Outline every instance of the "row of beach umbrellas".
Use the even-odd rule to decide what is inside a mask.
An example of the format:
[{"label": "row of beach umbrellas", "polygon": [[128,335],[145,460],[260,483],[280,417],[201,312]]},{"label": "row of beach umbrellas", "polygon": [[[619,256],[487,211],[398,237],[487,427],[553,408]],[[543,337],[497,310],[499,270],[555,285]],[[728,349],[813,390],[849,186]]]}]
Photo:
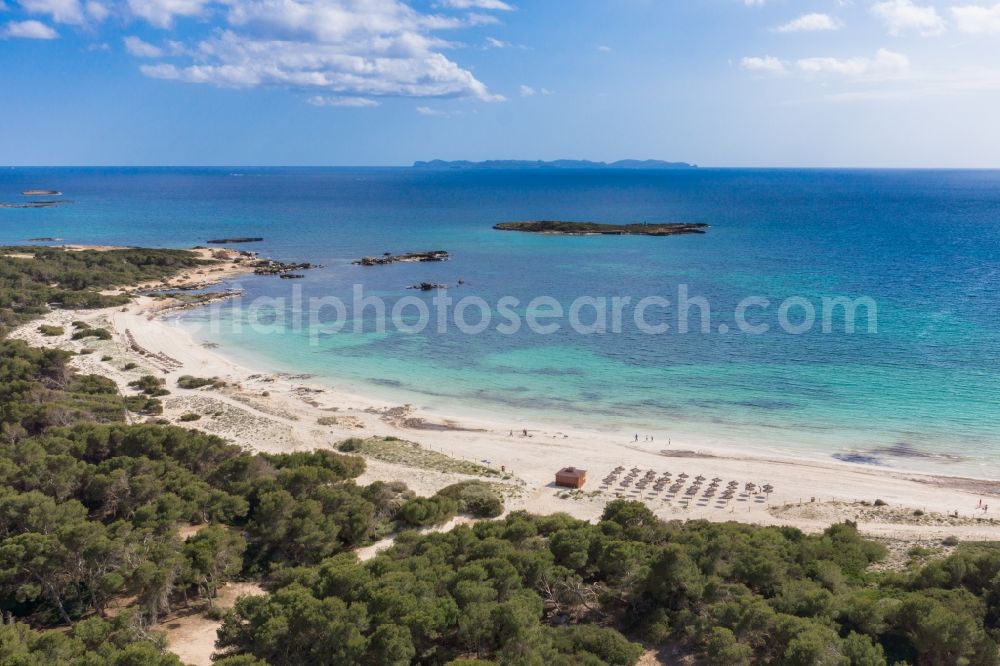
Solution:
[{"label": "row of beach umbrellas", "polygon": [[[652,483],[652,492],[659,493],[666,489],[670,493],[675,494],[681,491],[690,475],[684,472],[677,474],[675,478],[670,472],[662,472],[658,479],[656,470],[647,470],[640,478],[641,468],[633,467],[618,484],[623,488],[629,488],[634,482],[636,489],[643,491]],[[760,486],[749,482],[744,485],[744,491],[748,494],[770,494],[774,489],[773,485],[767,484]],[[692,497],[698,494],[703,484],[708,478],[700,474],[693,478],[693,484],[686,489],[685,495]],[[739,488],[740,483],[734,480],[729,482],[720,495],[721,500],[730,500],[735,496]],[[622,466],[618,466],[609,473],[602,481],[603,485],[609,487],[615,483],[626,469]],[[723,479],[715,476],[705,490],[704,497],[709,498],[715,496]]]}]

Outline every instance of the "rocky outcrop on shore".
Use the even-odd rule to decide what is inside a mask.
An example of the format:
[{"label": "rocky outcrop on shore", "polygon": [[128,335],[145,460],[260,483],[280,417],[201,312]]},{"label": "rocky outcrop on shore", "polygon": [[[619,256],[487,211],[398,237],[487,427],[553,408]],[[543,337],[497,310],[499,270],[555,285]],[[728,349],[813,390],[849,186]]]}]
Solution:
[{"label": "rocky outcrop on shore", "polygon": [[390,253],[386,253],[379,257],[373,257],[367,256],[353,262],[352,263],[356,265],[368,266],[383,265],[398,263],[431,262],[446,261],[450,259],[450,255],[447,251],[439,250],[434,251],[418,252],[413,252],[396,255]]},{"label": "rocky outcrop on shore", "polygon": [[704,223],[672,223],[660,224],[642,223],[621,225],[586,222],[541,220],[537,221],[506,222],[494,225],[493,229],[508,231],[517,231],[555,235],[632,235],[665,236],[693,234],[704,234],[709,225]]},{"label": "rocky outcrop on shore", "polygon": [[252,264],[254,275],[276,275],[284,277],[288,274],[298,270],[306,270],[320,267],[319,266],[308,262],[296,263],[287,263],[271,259],[261,259]]}]

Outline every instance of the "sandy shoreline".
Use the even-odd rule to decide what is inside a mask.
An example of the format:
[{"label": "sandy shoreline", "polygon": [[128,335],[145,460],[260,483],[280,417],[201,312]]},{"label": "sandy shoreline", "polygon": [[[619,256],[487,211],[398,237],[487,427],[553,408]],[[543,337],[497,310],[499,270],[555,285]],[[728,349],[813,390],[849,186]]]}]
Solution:
[{"label": "sandy shoreline", "polygon": [[[858,519],[865,534],[912,541],[956,536],[963,539],[1000,539],[1000,523],[991,520],[1000,513],[1000,482],[886,470],[845,463],[757,457],[733,450],[699,445],[661,455],[663,442],[632,441],[632,433],[532,424],[528,436],[510,435],[511,423],[474,414],[449,414],[450,427],[439,428],[446,415],[422,413],[411,407],[318,384],[305,378],[245,366],[194,339],[182,328],[163,321],[162,314],[180,303],[139,295],[126,307],[86,311],[54,311],[11,334],[39,347],[58,347],[75,351],[87,346],[95,351],[75,357],[73,363],[80,371],[108,376],[128,393],[127,383],[146,373],[164,378],[171,394],[163,398],[165,418],[177,422],[181,414],[195,412],[203,417],[183,425],[214,433],[253,450],[280,451],[326,447],[349,437],[390,436],[417,442],[437,452],[510,472],[521,489],[507,507],[541,513],[563,511],[588,520],[599,516],[606,502],[618,496],[637,498],[635,487],[603,486],[601,480],[616,466],[690,475],[738,482],[740,495],[724,504],[699,492],[686,503],[684,491],[671,497],[639,495],[662,518],[698,518],[796,526],[809,531],[820,530],[837,520]],[[466,476],[373,460],[361,481],[399,479],[424,495]],[[248,269],[235,261],[189,272],[169,281],[170,287],[201,286],[231,278]],[[555,471],[568,464],[588,470],[588,482],[582,493],[567,494],[552,484]],[[71,322],[77,319],[112,330],[112,341],[70,341]],[[175,385],[181,375],[219,378],[227,388],[184,390]],[[882,499],[894,512],[892,522],[876,520],[857,503]],[[741,492],[746,483],[771,484],[775,491],[768,496]],[[63,326],[67,334],[48,338],[37,331],[40,324]],[[909,520],[899,509],[923,512],[929,520]],[[980,500],[992,506],[989,514],[976,510]],[[959,519],[944,521],[943,516],[958,511]]]}]

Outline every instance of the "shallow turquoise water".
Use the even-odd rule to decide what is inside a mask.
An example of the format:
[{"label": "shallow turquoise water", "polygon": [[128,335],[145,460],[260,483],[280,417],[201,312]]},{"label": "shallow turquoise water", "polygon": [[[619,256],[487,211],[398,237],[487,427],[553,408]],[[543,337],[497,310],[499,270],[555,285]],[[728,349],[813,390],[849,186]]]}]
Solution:
[{"label": "shallow turquoise water", "polygon": [[[373,332],[371,315],[359,318],[365,332],[312,336],[306,331],[260,334],[248,328],[198,333],[286,370],[312,373],[442,410],[454,402],[501,413],[513,423],[523,416],[579,425],[620,426],[682,441],[687,437],[862,460],[876,464],[998,476],[1000,466],[1000,172],[708,170],[648,172],[417,172],[406,170],[240,170],[169,169],[153,170],[61,169],[0,171],[0,200],[11,200],[28,187],[60,188],[75,203],[51,210],[0,210],[0,240],[8,243],[55,235],[71,242],[190,246],[218,236],[261,235],[266,241],[251,247],[276,258],[314,261],[325,265],[302,280],[244,278],[244,308],[258,296],[290,298],[293,284],[308,298],[335,295],[350,304],[353,284],[392,303],[405,296],[429,302],[433,295],[404,289],[419,281],[447,283],[453,299],[476,295],[493,305],[504,295],[520,298],[519,316],[534,296],[547,295],[566,305],[578,297],[676,297],[679,284],[711,303],[711,333],[645,335],[626,320],[622,333],[583,335],[564,329],[551,335],[502,334],[493,327],[481,334]],[[629,222],[700,221],[713,225],[707,235],[669,238],[552,237],[492,231],[496,221],[542,218]],[[794,295],[820,307],[823,296],[870,297],[877,305],[877,332],[846,333],[836,316],[833,332],[784,333],[778,328],[777,306]],[[359,256],[424,249],[448,249],[451,262],[366,268],[349,264]],[[773,306],[750,317],[773,328],[764,336],[738,333],[733,310],[747,296],[767,297]],[[650,309],[650,320],[676,323],[677,307]],[[228,305],[219,313],[225,323],[248,317]],[[187,316],[189,326],[208,316],[203,310]]]}]

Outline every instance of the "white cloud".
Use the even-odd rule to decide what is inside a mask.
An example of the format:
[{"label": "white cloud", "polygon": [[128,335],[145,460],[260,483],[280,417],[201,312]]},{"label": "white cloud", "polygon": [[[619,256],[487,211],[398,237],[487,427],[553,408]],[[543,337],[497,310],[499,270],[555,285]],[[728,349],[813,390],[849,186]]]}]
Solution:
[{"label": "white cloud", "polygon": [[824,31],[837,30],[840,26],[839,22],[826,14],[818,13],[811,13],[799,17],[773,29],[777,32],[786,33],[808,31]]},{"label": "white cloud", "polygon": [[500,0],[440,0],[439,6],[455,9],[475,9],[505,11],[512,11],[514,7]]},{"label": "white cloud", "polygon": [[[217,29],[212,36],[187,48],[169,47],[172,54],[188,58],[189,62],[166,65],[148,65],[141,68],[147,76],[181,81],[235,87],[276,86],[312,90],[332,98],[375,98],[389,96],[430,97],[466,97],[489,101],[502,101],[504,97],[492,94],[470,71],[461,67],[439,51],[454,45],[438,37],[435,32],[469,26],[468,19],[421,13],[399,0],[228,0],[226,19],[232,29]],[[201,11],[205,0],[129,0],[136,10],[141,2],[150,22],[168,25],[174,16]]]},{"label": "white cloud", "polygon": [[[135,57],[156,59],[173,56],[174,62],[150,62],[139,67],[145,75],[156,78],[229,87],[273,86],[290,88],[330,100],[329,105],[359,105],[388,96],[428,98],[459,97],[502,102],[504,97],[492,93],[474,74],[445,55],[444,51],[459,45],[444,38],[441,31],[462,29],[497,22],[494,16],[469,10],[459,15],[420,10],[405,0],[18,0],[26,12],[46,15],[56,22],[90,27],[114,14],[124,19],[136,18],[168,31],[179,18],[212,18],[210,35],[184,44],[167,38],[154,45],[134,36],[122,36],[125,49]],[[45,38],[57,37],[55,30],[36,20],[9,24],[0,35]],[[449,9],[509,11],[515,8],[503,0],[441,0]],[[524,48],[490,36],[484,48]]]},{"label": "white cloud", "polygon": [[85,7],[88,17],[97,22],[102,22],[110,16],[111,10],[104,4],[95,0],[91,0],[86,3]]},{"label": "white cloud", "polygon": [[28,20],[24,21],[19,21],[9,22],[0,33],[3,37],[47,40],[56,39],[59,35],[53,28],[35,20]]},{"label": "white cloud", "polygon": [[609,53],[613,51],[613,50],[610,46],[604,45],[599,45],[595,48],[600,52]]},{"label": "white cloud", "polygon": [[78,0],[20,0],[21,7],[27,12],[33,14],[42,14],[50,16],[56,23],[79,24],[84,24],[84,9]]},{"label": "white cloud", "polygon": [[785,71],[785,64],[778,58],[771,56],[766,56],[762,57],[743,57],[740,63],[740,68],[751,71],[778,73]]},{"label": "white cloud", "polygon": [[802,58],[792,62],[787,62],[773,56],[755,57],[746,57],[741,60],[740,68],[750,71],[783,74],[793,70],[805,75],[818,75],[823,74],[840,75],[853,78],[873,80],[883,80],[907,73],[910,67],[910,61],[906,56],[886,49],[879,49],[873,57],[855,57],[851,58],[817,57]]},{"label": "white cloud", "polygon": [[163,56],[163,50],[155,45],[146,42],[135,36],[126,36],[123,40],[126,50],[131,54],[138,57],[151,58],[157,58]]},{"label": "white cloud", "polygon": [[306,100],[310,105],[317,106],[350,107],[376,107],[381,105],[377,100],[361,97],[343,97],[313,96]]},{"label": "white cloud", "polygon": [[179,71],[173,64],[160,63],[151,65],[141,65],[139,69],[145,75],[151,78],[170,80],[178,80],[182,77]]},{"label": "white cloud", "polygon": [[249,87],[267,85],[320,89],[343,96],[473,97],[486,101],[501,101],[503,97],[490,94],[486,87],[471,74],[441,54],[428,50],[428,40],[418,35],[353,41],[331,44],[271,39],[249,39],[227,30],[198,44],[195,64],[169,69],[143,68],[147,75],[184,81],[234,87]]},{"label": "white cloud", "polygon": [[886,49],[879,49],[874,58],[860,57],[841,59],[830,57],[819,57],[798,59],[795,64],[799,71],[812,74],[823,73],[859,77],[881,78],[894,76],[908,72],[910,65],[910,61],[905,55],[893,52]]},{"label": "white cloud", "polygon": [[165,28],[172,27],[175,17],[194,17],[202,15],[209,0],[127,0],[128,8],[134,16],[145,20],[156,27]]},{"label": "white cloud", "polygon": [[1000,34],[1000,2],[991,7],[974,5],[955,6],[951,8],[952,16],[958,29],[964,32],[976,34]]},{"label": "white cloud", "polygon": [[765,5],[765,0],[744,0],[744,4],[747,6],[757,6],[757,7]]},{"label": "white cloud", "polygon": [[914,31],[924,36],[930,36],[942,33],[945,28],[945,22],[933,6],[919,6],[914,4],[912,0],[884,0],[874,3],[871,12],[883,20],[891,34],[898,35],[908,32]]},{"label": "white cloud", "polygon": [[533,96],[537,93],[535,89],[527,85],[521,84],[519,90],[521,97],[528,97]]},{"label": "white cloud", "polygon": [[439,110],[426,106],[416,106],[416,112],[421,115],[427,116],[440,117],[446,117],[451,115],[447,112]]}]

